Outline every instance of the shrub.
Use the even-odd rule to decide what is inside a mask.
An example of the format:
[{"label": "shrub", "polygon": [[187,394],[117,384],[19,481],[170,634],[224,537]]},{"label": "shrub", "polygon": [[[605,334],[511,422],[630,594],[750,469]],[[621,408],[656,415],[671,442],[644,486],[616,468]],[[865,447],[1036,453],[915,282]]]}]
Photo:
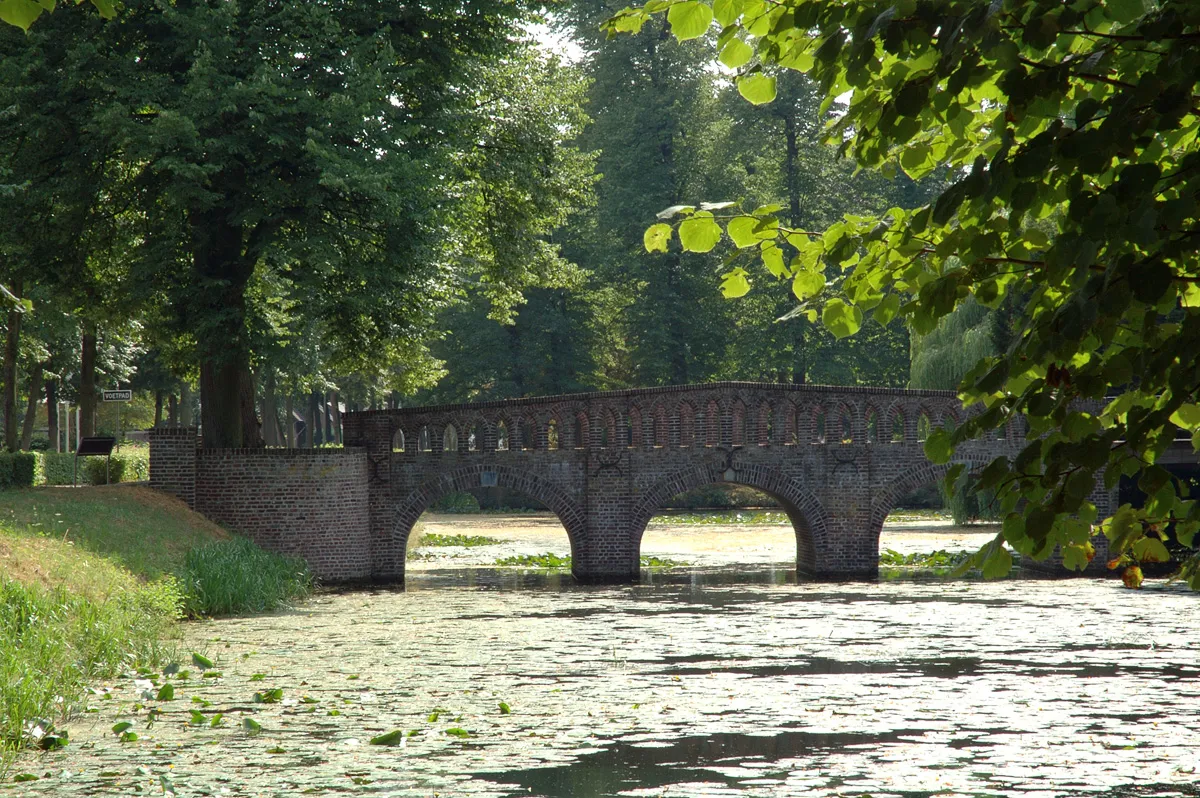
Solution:
[{"label": "shrub", "polygon": [[37,471],[37,456],[31,452],[2,452],[0,456],[0,489],[12,487],[28,487],[34,485],[34,478]]},{"label": "shrub", "polygon": [[470,492],[455,492],[447,495],[435,502],[430,509],[436,512],[451,513],[460,513],[464,514],[480,512],[480,505],[477,499]]},{"label": "shrub", "polygon": [[306,563],[300,558],[281,555],[266,551],[247,538],[237,537],[230,540],[215,542],[193,549],[187,553],[181,579],[185,600],[185,611],[192,616],[214,616],[268,612],[284,606],[292,600],[305,597],[312,591],[313,579]]},{"label": "shrub", "polygon": [[[146,448],[132,448],[112,454],[108,477],[111,483],[134,481],[146,481],[149,477],[149,457]],[[50,485],[72,485],[75,465],[74,453],[34,453],[40,462],[40,483]],[[106,485],[106,462],[104,457],[87,457],[80,459],[78,466],[78,484]]]}]

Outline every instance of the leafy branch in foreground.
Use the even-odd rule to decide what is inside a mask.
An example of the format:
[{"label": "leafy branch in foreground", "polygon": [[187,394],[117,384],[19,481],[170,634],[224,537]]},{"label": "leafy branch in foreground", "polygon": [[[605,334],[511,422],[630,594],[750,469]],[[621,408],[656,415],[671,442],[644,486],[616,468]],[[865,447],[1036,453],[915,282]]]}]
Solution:
[{"label": "leafy branch in foreground", "polygon": [[[1127,566],[1126,584],[1140,583],[1137,563],[1162,559],[1169,537],[1189,551],[1178,575],[1200,590],[1200,559],[1194,549],[1200,506],[1158,461],[1182,434],[1200,448],[1200,323],[1200,90],[1200,6],[1183,0],[1098,2],[1087,0],[885,2],[790,0],[654,0],[640,8],[627,8],[605,23],[610,34],[637,31],[653,15],[665,13],[677,40],[706,36],[718,25],[716,49],[747,101],[770,103],[780,69],[806,72],[824,94],[822,111],[842,107],[827,134],[862,165],[917,178],[943,169],[953,180],[933,202],[916,209],[894,208],[880,218],[848,217],[819,233],[782,227],[772,206],[744,213],[725,203],[669,208],[644,237],[648,250],[710,251],[726,238],[733,244],[722,288],[731,298],[750,291],[751,261],[760,260],[773,280],[789,280],[804,312],[840,336],[854,334],[868,318],[886,324],[898,317],[922,335],[969,297],[987,308],[1012,300],[1022,309],[1007,352],[976,364],[959,385],[965,401],[980,410],[958,429],[932,434],[925,448],[934,461],[949,462],[955,445],[1022,416],[1028,424],[1027,443],[1013,459],[999,458],[977,475],[974,490],[994,490],[1005,521],[998,540],[977,555],[987,560],[986,576],[1008,570],[1004,541],[1022,554],[1044,559],[1059,546],[1069,567],[1082,567],[1092,557],[1098,510],[1090,498],[1098,482],[1111,491],[1127,475],[1150,497],[1142,510],[1125,506],[1099,525],[1109,540],[1112,567]],[[841,270],[837,281],[825,282],[826,265]],[[962,473],[956,465],[946,479],[950,487]]]}]

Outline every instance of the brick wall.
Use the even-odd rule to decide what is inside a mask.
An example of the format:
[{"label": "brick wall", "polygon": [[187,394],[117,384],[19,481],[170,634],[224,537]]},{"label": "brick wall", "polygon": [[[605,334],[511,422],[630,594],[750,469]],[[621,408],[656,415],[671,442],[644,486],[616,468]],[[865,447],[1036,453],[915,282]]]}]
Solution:
[{"label": "brick wall", "polygon": [[155,429],[150,432],[150,486],[183,499],[189,506],[232,531],[245,535],[267,550],[303,557],[318,577],[327,582],[361,581],[372,577],[368,491],[368,460],[364,450],[200,449],[195,427]]}]

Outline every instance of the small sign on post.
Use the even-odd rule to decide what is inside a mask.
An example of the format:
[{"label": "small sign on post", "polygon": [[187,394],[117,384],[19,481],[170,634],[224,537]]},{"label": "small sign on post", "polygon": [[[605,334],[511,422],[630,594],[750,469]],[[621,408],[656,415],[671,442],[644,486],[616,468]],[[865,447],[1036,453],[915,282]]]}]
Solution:
[{"label": "small sign on post", "polygon": [[102,390],[102,401],[107,402],[128,402],[132,400],[132,389],[122,389],[120,390]]}]

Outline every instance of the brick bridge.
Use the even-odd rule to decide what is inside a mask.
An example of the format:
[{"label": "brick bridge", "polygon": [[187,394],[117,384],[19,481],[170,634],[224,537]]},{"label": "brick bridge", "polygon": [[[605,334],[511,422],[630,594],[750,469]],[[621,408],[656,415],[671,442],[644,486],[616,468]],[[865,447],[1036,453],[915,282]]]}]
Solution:
[{"label": "brick bridge", "polygon": [[[585,582],[625,582],[638,578],[641,537],[649,520],[673,495],[711,483],[728,482],[760,489],[775,498],[790,517],[796,534],[797,568],[801,573],[823,577],[875,577],[882,523],[896,499],[943,476],[948,466],[935,466],[926,459],[921,442],[929,429],[959,420],[965,411],[953,392],[729,382],[351,413],[343,415],[345,445],[366,450],[371,574],[376,579],[403,580],[407,539],[417,519],[433,503],[449,493],[493,485],[517,490],[545,504],[560,519],[570,543],[574,577]],[[1021,431],[1010,429],[1000,438],[961,445],[954,462],[980,464],[1017,449]],[[1108,510],[1107,496],[1095,496],[1102,514]]]}]

